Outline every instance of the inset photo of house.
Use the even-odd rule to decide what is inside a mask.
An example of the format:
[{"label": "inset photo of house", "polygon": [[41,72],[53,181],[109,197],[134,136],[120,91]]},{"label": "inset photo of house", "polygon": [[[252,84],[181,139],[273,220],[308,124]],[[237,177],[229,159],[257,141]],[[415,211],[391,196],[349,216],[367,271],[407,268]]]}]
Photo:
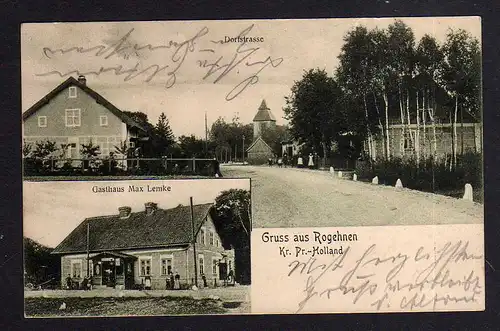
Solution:
[{"label": "inset photo of house", "polygon": [[25,313],[26,317],[164,315],[250,313],[249,291],[250,281],[250,236],[251,226],[250,179],[214,179],[210,180],[147,180],[70,182],[66,181],[24,182],[24,209]]}]

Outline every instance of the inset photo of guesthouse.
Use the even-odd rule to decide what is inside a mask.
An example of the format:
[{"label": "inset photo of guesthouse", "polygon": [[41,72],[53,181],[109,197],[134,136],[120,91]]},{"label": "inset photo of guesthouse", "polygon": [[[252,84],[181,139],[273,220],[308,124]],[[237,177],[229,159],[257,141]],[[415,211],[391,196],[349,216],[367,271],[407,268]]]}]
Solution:
[{"label": "inset photo of guesthouse", "polygon": [[[242,313],[249,312],[251,204],[250,204],[250,179],[214,179],[210,180],[147,180],[76,182],[24,182],[25,313],[27,317],[69,315],[73,316],[158,315]],[[111,311],[106,304],[110,299],[116,303]]]}]

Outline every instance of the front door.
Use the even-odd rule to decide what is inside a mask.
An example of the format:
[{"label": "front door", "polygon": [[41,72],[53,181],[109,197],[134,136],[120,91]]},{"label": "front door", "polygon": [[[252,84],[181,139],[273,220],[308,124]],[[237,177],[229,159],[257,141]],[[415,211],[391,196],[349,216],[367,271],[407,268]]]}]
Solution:
[{"label": "front door", "polygon": [[115,268],[114,260],[108,260],[104,261],[103,259],[102,264],[102,284],[107,286],[110,287],[114,287],[116,279]]},{"label": "front door", "polygon": [[134,280],[134,262],[130,260],[129,260],[124,263],[125,274],[125,288],[128,289],[133,289],[135,281]]},{"label": "front door", "polygon": [[219,265],[219,279],[221,280],[225,280],[227,277],[227,264],[223,262],[220,262]]}]

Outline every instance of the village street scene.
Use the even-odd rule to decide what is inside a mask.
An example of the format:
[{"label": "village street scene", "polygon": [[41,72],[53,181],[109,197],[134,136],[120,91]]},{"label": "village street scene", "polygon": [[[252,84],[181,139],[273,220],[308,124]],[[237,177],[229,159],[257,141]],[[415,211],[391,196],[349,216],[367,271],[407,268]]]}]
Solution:
[{"label": "village street scene", "polygon": [[[483,183],[480,19],[450,18],[355,19],[276,21],[199,22],[181,26],[172,22],[135,22],[23,25],[23,147],[26,316],[100,316],[250,313],[250,228],[446,224],[483,222]],[[165,187],[190,183],[182,202]],[[260,42],[222,42],[228,34],[233,37],[253,37]],[[50,223],[60,208],[76,207],[77,201],[81,208],[59,212],[69,217]],[[132,182],[145,183],[141,190],[130,189]],[[79,185],[87,185],[85,194],[78,190]],[[61,234],[47,241],[51,232]],[[152,200],[163,193],[168,198]]]}]

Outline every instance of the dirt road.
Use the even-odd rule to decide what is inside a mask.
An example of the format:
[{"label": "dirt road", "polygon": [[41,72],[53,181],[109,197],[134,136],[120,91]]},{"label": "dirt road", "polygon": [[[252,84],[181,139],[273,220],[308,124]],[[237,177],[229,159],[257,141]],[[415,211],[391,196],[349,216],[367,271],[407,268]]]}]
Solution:
[{"label": "dirt road", "polygon": [[252,183],[253,227],[303,227],[348,226],[407,225],[420,225],[462,223],[483,223],[483,205],[464,200],[406,189],[396,189],[392,187],[341,179],[327,172],[292,168],[282,169],[264,166],[223,166],[222,171],[225,177],[251,177]]}]

